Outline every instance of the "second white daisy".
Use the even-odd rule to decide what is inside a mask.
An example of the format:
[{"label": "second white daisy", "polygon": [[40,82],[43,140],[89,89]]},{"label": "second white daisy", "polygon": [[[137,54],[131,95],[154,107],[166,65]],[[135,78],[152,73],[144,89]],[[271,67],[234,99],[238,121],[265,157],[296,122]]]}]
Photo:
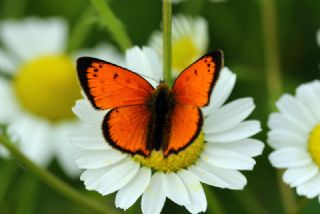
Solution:
[{"label": "second white daisy", "polygon": [[320,81],[314,81],[309,83],[303,84],[297,88],[295,97],[286,93],[278,100],[276,104],[280,112],[271,114],[268,123],[270,130],[268,134],[268,143],[275,151],[268,157],[274,167],[286,169],[283,178],[284,182],[291,186],[296,188],[298,194],[309,198],[320,197],[320,173],[319,169],[320,165],[320,87]]}]

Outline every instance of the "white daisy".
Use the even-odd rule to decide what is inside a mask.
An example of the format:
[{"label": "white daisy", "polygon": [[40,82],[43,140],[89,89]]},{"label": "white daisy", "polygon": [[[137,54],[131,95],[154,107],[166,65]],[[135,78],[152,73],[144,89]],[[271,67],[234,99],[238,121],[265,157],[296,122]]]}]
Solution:
[{"label": "white daisy", "polygon": [[302,195],[309,198],[320,197],[320,173],[319,169],[320,165],[320,111],[320,82],[317,80],[309,83],[303,84],[296,89],[296,96],[285,94],[277,101],[276,105],[280,112],[272,113],[269,118],[268,125],[270,129],[268,136],[268,143],[275,150],[270,154],[269,159],[274,167],[286,169],[283,178],[284,182],[292,187],[296,187],[298,195]]},{"label": "white daisy", "polygon": [[[73,159],[74,147],[69,143],[68,136],[69,132],[80,124],[73,114],[71,108],[77,98],[81,97],[74,67],[74,57],[66,55],[67,27],[65,21],[59,18],[42,19],[34,18],[28,18],[22,21],[3,21],[0,25],[0,39],[4,47],[0,51],[0,72],[5,73],[10,79],[0,75],[0,98],[1,102],[0,119],[0,123],[8,124],[8,131],[13,140],[19,144],[19,148],[31,159],[42,166],[47,166],[51,161],[53,157],[56,157],[64,171],[71,176],[75,176],[80,174],[80,170],[74,163]],[[8,153],[4,148],[0,147],[0,154],[7,157]],[[109,54],[102,55],[97,53],[97,56],[102,56],[109,57]],[[108,46],[103,48],[108,50]]]},{"label": "white daisy", "polygon": [[[207,52],[209,35],[208,32],[208,23],[204,18],[200,17],[195,18],[179,15],[172,18],[172,69],[176,77],[182,70],[188,66]],[[163,54],[162,39],[162,33],[156,30],[151,36],[149,44],[156,50],[161,58]]]},{"label": "white daisy", "polygon": [[[85,170],[81,177],[87,189],[97,191],[104,196],[117,191],[115,202],[116,206],[125,210],[132,206],[142,194],[141,206],[143,214],[155,214],[160,213],[164,205],[166,197],[178,204],[184,206],[192,213],[204,212],[208,206],[201,182],[217,187],[241,190],[247,183],[245,176],[237,170],[251,170],[255,164],[253,157],[261,154],[264,145],[260,141],[248,138],[260,131],[260,124],[257,120],[243,121],[253,110],[254,106],[252,98],[243,98],[223,105],[229,96],[235,84],[236,76],[226,68],[224,68],[213,92],[210,106],[204,109],[205,121],[202,133],[190,146],[176,154],[172,154],[164,159],[160,152],[153,151],[149,159],[137,154],[133,156],[113,148],[104,139],[101,128],[102,121],[107,111],[95,111],[87,99],[78,100],[73,109],[74,113],[87,125],[72,133],[71,138],[72,142],[80,151],[76,158],[76,163],[80,168]],[[157,79],[161,79],[161,65],[155,51],[146,47],[142,49],[136,47],[127,51],[126,58],[126,67],[143,75]],[[150,81],[151,84],[156,85],[155,81]]]}]

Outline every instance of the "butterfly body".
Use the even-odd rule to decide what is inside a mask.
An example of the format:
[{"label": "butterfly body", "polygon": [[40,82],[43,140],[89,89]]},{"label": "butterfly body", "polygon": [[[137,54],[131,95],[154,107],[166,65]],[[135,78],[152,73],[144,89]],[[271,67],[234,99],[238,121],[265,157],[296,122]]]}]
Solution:
[{"label": "butterfly body", "polygon": [[153,150],[162,151],[165,157],[173,153],[177,153],[185,148],[195,140],[201,131],[203,120],[202,113],[200,107],[208,105],[213,86],[217,79],[222,65],[222,52],[216,51],[201,58],[182,72],[171,88],[165,82],[161,82],[155,89],[151,84],[136,73],[126,69],[98,59],[87,57],[79,58],[77,64],[78,76],[85,93],[95,108],[100,110],[111,109],[106,115],[102,124],[102,132],[107,142],[112,146],[124,152],[132,154],[139,154],[148,157]]},{"label": "butterfly body", "polygon": [[150,151],[151,149],[160,150],[160,148],[165,149],[166,145],[168,145],[168,140],[169,140],[168,136],[170,135],[170,122],[172,111],[175,105],[174,95],[169,87],[164,83],[160,83],[160,84],[151,95],[146,104],[148,108],[151,113],[151,116],[148,131],[147,139]]}]

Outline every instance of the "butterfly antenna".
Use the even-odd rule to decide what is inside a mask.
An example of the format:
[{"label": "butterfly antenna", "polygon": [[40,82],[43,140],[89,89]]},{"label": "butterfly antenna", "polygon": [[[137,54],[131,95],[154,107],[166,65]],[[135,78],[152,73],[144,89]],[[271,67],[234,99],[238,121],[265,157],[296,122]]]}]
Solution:
[{"label": "butterfly antenna", "polygon": [[139,75],[154,81],[159,84],[161,82],[153,78],[146,75],[140,74]]}]

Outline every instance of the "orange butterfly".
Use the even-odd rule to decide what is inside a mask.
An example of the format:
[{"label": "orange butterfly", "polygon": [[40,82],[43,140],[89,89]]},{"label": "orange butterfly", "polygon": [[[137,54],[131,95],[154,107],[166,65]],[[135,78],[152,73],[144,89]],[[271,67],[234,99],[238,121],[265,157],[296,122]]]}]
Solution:
[{"label": "orange butterfly", "polygon": [[111,109],[106,115],[103,121],[102,126],[103,135],[110,145],[125,152],[132,154],[140,154],[144,156],[149,156],[153,150],[162,150],[165,157],[173,153],[177,153],[185,148],[196,139],[201,130],[203,122],[203,117],[200,108],[208,105],[211,93],[223,65],[223,55],[222,51],[215,51],[204,56],[185,69],[177,78],[174,83],[172,89],[162,80],[156,88],[138,74],[129,70],[105,61],[99,59],[88,57],[82,57],[77,60],[77,70],[79,79],[82,87],[86,95],[94,107],[101,110]]}]

